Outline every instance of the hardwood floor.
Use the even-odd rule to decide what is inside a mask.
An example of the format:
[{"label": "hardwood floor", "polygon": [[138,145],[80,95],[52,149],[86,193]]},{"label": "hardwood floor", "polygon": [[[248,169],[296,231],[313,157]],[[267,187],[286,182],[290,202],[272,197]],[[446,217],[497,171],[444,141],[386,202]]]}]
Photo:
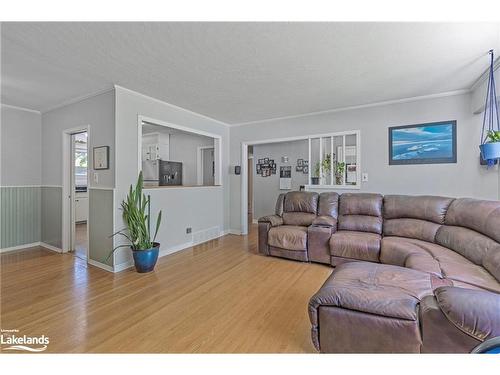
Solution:
[{"label": "hardwood floor", "polygon": [[314,352],[310,337],[310,325],[307,313],[307,302],[331,272],[331,267],[286,260],[258,255],[256,247],[256,231],[253,227],[249,236],[230,235],[159,259],[155,272],[147,274],[138,274],[131,268],[115,275],[88,265],[80,259],[68,254],[62,255],[40,248],[1,254],[1,329],[19,329],[19,335],[45,335],[49,337],[48,352],[91,352],[250,353]]},{"label": "hardwood floor", "polygon": [[87,255],[87,223],[75,223],[75,244],[74,255],[86,261]]}]

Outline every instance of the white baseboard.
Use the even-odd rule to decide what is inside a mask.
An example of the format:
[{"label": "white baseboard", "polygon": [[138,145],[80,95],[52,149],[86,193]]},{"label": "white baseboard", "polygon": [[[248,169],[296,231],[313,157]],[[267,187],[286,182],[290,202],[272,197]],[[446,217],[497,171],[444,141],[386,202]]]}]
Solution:
[{"label": "white baseboard", "polygon": [[[219,235],[212,238],[196,242],[192,241],[162,249],[161,247],[158,258],[160,258],[174,253],[183,250],[221,237],[231,232],[230,230],[228,230],[219,232]],[[114,271],[110,272],[119,272],[134,266],[133,261],[128,261],[119,264],[114,267]],[[112,267],[106,266],[110,268]]]},{"label": "white baseboard", "polygon": [[59,253],[63,253],[63,250],[52,245],[42,242],[39,243],[40,246],[52,251]]},{"label": "white baseboard", "polygon": [[101,269],[105,270],[109,272],[114,272],[113,267],[110,266],[100,262],[90,259],[87,260],[88,264],[92,265]]},{"label": "white baseboard", "polygon": [[39,242],[33,242],[35,243],[24,244],[22,245],[5,248],[0,249],[0,253],[4,253],[8,252],[13,251],[24,249],[32,247],[40,246],[42,244]]},{"label": "white baseboard", "polygon": [[229,229],[228,232],[229,234],[236,235],[241,235],[241,230],[233,229]]}]

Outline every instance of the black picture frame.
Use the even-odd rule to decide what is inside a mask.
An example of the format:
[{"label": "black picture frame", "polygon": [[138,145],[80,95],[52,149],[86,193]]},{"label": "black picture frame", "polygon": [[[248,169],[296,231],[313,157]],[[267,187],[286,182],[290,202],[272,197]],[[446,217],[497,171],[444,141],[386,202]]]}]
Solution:
[{"label": "black picture frame", "polygon": [[[388,129],[388,151],[389,165],[401,165],[424,164],[436,164],[457,163],[457,120],[450,120],[448,121],[444,121],[400,126],[390,127]],[[393,156],[393,135],[395,130],[428,127],[444,126],[445,125],[451,125],[452,132],[451,139],[452,154],[450,157],[430,158],[396,159]],[[426,143],[423,140],[422,143]]]},{"label": "black picture frame", "polygon": [[[111,167],[109,167],[109,162],[110,146],[96,146],[98,147],[93,147],[92,162],[93,160],[93,169],[96,170],[107,170]],[[104,160],[102,165],[97,165],[97,159],[96,152],[102,152],[104,151],[105,153],[105,160]]]}]

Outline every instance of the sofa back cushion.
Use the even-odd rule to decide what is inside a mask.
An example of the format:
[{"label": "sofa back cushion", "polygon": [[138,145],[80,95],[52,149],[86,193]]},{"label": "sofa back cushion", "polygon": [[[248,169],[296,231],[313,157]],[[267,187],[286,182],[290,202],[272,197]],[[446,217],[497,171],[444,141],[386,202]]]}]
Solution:
[{"label": "sofa back cushion", "polygon": [[478,265],[482,265],[486,269],[500,282],[500,201],[490,201],[467,198],[460,198],[453,201],[448,210],[445,219],[445,225],[440,228],[436,235],[436,242],[441,245],[453,250]]},{"label": "sofa back cushion", "polygon": [[445,222],[446,225],[459,226],[471,229],[483,234],[500,243],[500,201],[491,201],[468,198],[460,198],[453,201],[448,210],[446,215]]},{"label": "sofa back cushion", "polygon": [[318,193],[310,192],[298,192],[290,192],[285,195],[283,205],[283,222],[285,225],[308,226],[312,224],[312,222],[316,217],[318,210]]},{"label": "sofa back cushion", "polygon": [[381,194],[361,193],[345,193],[340,196],[339,201],[339,209],[338,230],[361,231],[382,234],[382,204],[383,198]]},{"label": "sofa back cushion", "polygon": [[318,216],[330,216],[336,219],[338,218],[338,209],[339,195],[334,192],[324,192],[319,195],[319,199]]},{"label": "sofa back cushion", "polygon": [[444,222],[446,212],[453,200],[453,198],[440,197],[436,196],[416,196],[394,195],[388,195],[384,197],[384,235],[412,238],[430,242],[435,242],[435,237],[438,230]]}]

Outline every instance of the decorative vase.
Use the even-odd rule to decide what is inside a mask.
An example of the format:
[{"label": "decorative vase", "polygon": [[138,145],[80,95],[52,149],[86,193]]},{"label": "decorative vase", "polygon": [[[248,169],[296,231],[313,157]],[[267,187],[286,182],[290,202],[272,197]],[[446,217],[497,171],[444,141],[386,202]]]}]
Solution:
[{"label": "decorative vase", "polygon": [[149,249],[145,250],[132,250],[133,254],[134,262],[135,267],[138,273],[145,273],[153,271],[157,261],[159,253],[160,244],[155,242],[153,247]]},{"label": "decorative vase", "polygon": [[319,177],[311,177],[311,184],[314,185],[319,185]]},{"label": "decorative vase", "polygon": [[485,160],[490,160],[499,159],[500,157],[500,142],[495,142],[491,143],[485,143],[479,146],[481,151],[482,158]]}]

